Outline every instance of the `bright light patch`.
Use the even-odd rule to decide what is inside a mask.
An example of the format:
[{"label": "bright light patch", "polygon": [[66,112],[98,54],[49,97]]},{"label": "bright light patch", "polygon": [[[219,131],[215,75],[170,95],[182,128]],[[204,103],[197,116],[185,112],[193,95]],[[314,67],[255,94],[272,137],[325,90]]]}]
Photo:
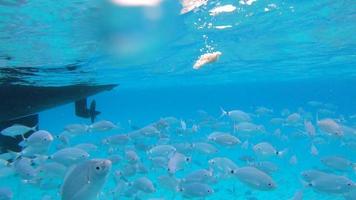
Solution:
[{"label": "bright light patch", "polygon": [[253,3],[257,1],[258,0],[241,0],[238,2],[242,5],[252,5]]},{"label": "bright light patch", "polygon": [[199,7],[207,4],[208,0],[181,0],[181,3],[183,8],[181,10],[180,14],[185,14],[190,12],[194,10],[195,9],[199,8]]},{"label": "bright light patch", "polygon": [[216,7],[210,10],[209,12],[211,16],[216,16],[222,13],[227,13],[232,12],[236,10],[236,7],[232,5],[226,5],[222,6]]}]

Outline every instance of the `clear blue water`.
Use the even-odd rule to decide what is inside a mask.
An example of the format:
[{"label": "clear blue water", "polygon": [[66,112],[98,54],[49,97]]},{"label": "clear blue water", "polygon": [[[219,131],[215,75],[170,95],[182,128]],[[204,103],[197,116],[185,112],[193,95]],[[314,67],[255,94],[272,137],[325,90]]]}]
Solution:
[{"label": "clear blue water", "polygon": [[[304,190],[304,199],[323,199],[327,200],[348,199],[342,194],[332,194],[303,186],[300,172],[310,169],[317,169],[349,178],[356,183],[355,169],[339,172],[325,166],[319,159],[332,155],[340,155],[356,163],[356,100],[356,5],[353,0],[337,1],[266,1],[258,0],[251,5],[242,5],[237,1],[215,0],[185,15],[179,15],[180,6],[178,1],[165,0],[159,8],[124,8],[100,1],[82,1],[40,2],[0,0],[0,82],[44,86],[53,85],[58,86],[79,83],[101,84],[116,83],[121,85],[112,91],[93,96],[101,113],[98,120],[107,120],[120,124],[120,129],[104,132],[81,135],[72,139],[71,144],[90,143],[98,145],[98,150],[91,153],[91,158],[108,158],[107,147],[99,141],[113,135],[133,132],[129,124],[142,128],[164,117],[173,116],[186,122],[190,128],[194,123],[202,127],[196,134],[179,136],[175,126],[169,131],[170,145],[178,142],[193,143],[199,141],[209,142],[220,149],[217,154],[207,156],[192,152],[187,154],[194,161],[174,176],[181,178],[195,169],[208,168],[208,160],[215,157],[226,157],[234,161],[240,167],[248,165],[239,158],[247,155],[258,161],[262,159],[252,150],[252,146],[263,141],[269,142],[279,150],[288,149],[288,153],[282,157],[274,157],[266,159],[279,167],[271,176],[278,186],[273,191],[261,191],[244,184],[235,177],[221,178],[211,186],[216,192],[204,199],[282,199],[291,199],[297,191]],[[26,183],[17,175],[0,179],[0,187],[10,187],[16,200],[29,199],[38,200],[47,195],[49,199],[60,199],[59,186],[49,189],[41,189],[35,184]],[[73,115],[73,105],[67,105],[40,112],[40,128],[50,131],[54,135],[60,135],[66,125],[76,123],[90,124],[88,120],[78,118]],[[129,183],[142,176],[148,176],[157,188],[156,192],[149,194],[139,192],[137,198],[142,199],[158,198],[169,199],[183,199],[182,193],[169,191],[160,184],[156,177],[167,174],[165,169],[152,170],[146,151],[134,149],[149,170],[147,174],[139,174],[127,178]],[[247,136],[231,130],[233,124],[229,118],[220,118],[220,107],[229,110],[239,109],[249,113],[253,122],[265,126],[266,133]],[[229,131],[243,142],[249,140],[250,147],[244,150],[241,146],[227,147],[207,140],[207,136],[214,131]],[[123,160],[114,165],[98,199],[114,199],[110,191],[115,187],[113,172],[122,169],[128,164],[124,157],[124,150],[133,148],[133,142],[117,151]],[[350,128],[343,137],[330,136],[321,130],[316,121],[317,111],[321,118],[332,118],[344,127]],[[195,61],[201,54],[212,50],[223,52],[219,60],[198,70],[191,69]],[[271,118],[281,117],[285,121],[288,115],[281,116],[284,109],[300,114],[302,119],[295,126],[270,123]],[[209,10],[217,6],[231,4],[238,8],[235,12],[222,14],[214,17],[209,15]],[[201,110],[207,111],[208,115],[226,124],[216,128],[204,128]],[[304,120],[311,120],[317,131],[317,136],[312,137],[299,133],[304,131]],[[264,117],[255,116],[255,109],[259,106],[271,108],[273,113]],[[308,101],[318,101],[324,104],[318,108],[308,105]],[[310,149],[313,143],[320,153],[315,156],[311,155]],[[297,165],[290,165],[289,160],[295,154],[298,160]],[[55,141],[47,154],[55,152],[59,141]],[[231,24],[231,28],[219,30],[212,27]],[[149,147],[156,145],[158,137],[148,142]],[[278,128],[282,130],[282,136],[277,136],[274,131]],[[119,199],[134,199],[128,197],[118,194]],[[68,70],[75,63],[77,68]]]}]

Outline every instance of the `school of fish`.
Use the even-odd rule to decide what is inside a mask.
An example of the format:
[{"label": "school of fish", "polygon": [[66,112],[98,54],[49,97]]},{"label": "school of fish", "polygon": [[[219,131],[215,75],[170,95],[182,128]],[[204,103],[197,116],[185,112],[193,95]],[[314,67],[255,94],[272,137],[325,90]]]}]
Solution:
[{"label": "school of fish", "polygon": [[[354,200],[356,193],[355,173],[356,169],[355,159],[356,143],[356,119],[355,115],[345,116],[338,114],[336,106],[310,100],[305,106],[294,111],[287,109],[279,111],[264,107],[257,107],[248,111],[236,109],[227,110],[220,108],[222,114],[215,113],[211,114],[202,110],[198,111],[195,119],[183,119],[175,117],[163,117],[144,126],[134,126],[132,121],[126,126],[121,126],[110,121],[102,120],[89,125],[83,124],[71,124],[64,126],[62,133],[51,133],[47,131],[16,124],[1,131],[1,134],[12,137],[21,135],[24,139],[20,144],[23,150],[19,152],[3,152],[0,156],[0,176],[1,182],[13,177],[24,187],[35,187],[42,196],[34,199],[88,200],[105,199],[216,199],[229,194],[231,199],[259,199],[257,194],[266,194],[277,191],[286,184],[300,185],[293,193],[284,194],[280,199],[301,200],[306,193],[319,195],[325,197]],[[0,200],[16,199],[16,188],[0,187]],[[28,138],[22,136],[29,131],[35,131]],[[290,175],[283,175],[282,171],[287,171]],[[308,167],[307,163],[313,163]]]}]

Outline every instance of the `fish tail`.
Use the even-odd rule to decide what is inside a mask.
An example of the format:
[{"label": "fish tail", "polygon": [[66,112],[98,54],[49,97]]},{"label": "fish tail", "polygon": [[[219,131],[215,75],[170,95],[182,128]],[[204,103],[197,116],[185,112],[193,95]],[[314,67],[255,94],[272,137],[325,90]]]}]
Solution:
[{"label": "fish tail", "polygon": [[220,118],[221,118],[228,115],[228,112],[223,109],[224,108],[220,107],[221,113]]},{"label": "fish tail", "polygon": [[278,151],[276,152],[277,156],[282,157],[287,154],[288,150],[289,149],[285,149],[281,151]]},{"label": "fish tail", "polygon": [[302,181],[303,188],[309,188],[313,186],[314,185],[310,182],[307,182],[302,180],[301,183]]},{"label": "fish tail", "polygon": [[24,135],[25,134],[21,134],[22,139],[25,143],[27,140]]},{"label": "fish tail", "polygon": [[39,126],[38,122],[36,125],[30,128],[31,131],[37,131],[39,127]]},{"label": "fish tail", "polygon": [[22,157],[22,154],[14,151],[8,150],[7,151],[7,152],[13,154],[11,155],[15,155],[14,156],[13,160],[17,160],[17,159]]}]

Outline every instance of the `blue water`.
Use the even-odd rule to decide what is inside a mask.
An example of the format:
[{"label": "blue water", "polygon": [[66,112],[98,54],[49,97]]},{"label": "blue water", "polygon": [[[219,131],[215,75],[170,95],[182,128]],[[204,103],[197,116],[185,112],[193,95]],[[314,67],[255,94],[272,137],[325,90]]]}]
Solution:
[{"label": "blue water", "polygon": [[[300,173],[309,169],[316,169],[346,177],[356,183],[355,166],[340,172],[325,165],[320,160],[326,156],[337,155],[356,163],[356,23],[356,5],[352,0],[338,1],[266,1],[258,0],[250,5],[243,5],[236,1],[222,0],[210,1],[205,5],[185,15],[179,15],[180,6],[178,1],[164,0],[160,7],[148,8],[133,8],[119,7],[107,2],[97,1],[82,1],[40,2],[0,0],[0,83],[52,86],[77,84],[102,84],[115,83],[121,85],[113,90],[93,96],[101,113],[96,121],[107,120],[119,125],[118,129],[102,132],[94,132],[71,138],[71,146],[82,143],[91,143],[98,146],[98,150],[90,153],[90,158],[108,158],[108,146],[102,145],[101,140],[113,135],[133,133],[135,128],[142,128],[163,118],[172,116],[187,123],[188,128],[198,124],[199,131],[193,134],[186,132],[179,136],[180,124],[171,126],[167,133],[170,144],[183,143],[207,142],[220,149],[217,154],[203,155],[193,151],[184,154],[193,160],[173,176],[180,179],[196,169],[209,169],[208,160],[217,157],[228,157],[241,168],[250,164],[239,159],[246,155],[257,161],[269,161],[278,166],[278,170],[270,174],[277,186],[274,190],[262,191],[243,183],[234,176],[222,177],[216,174],[218,181],[209,185],[214,189],[214,194],[194,199],[230,199],[243,200],[292,199],[296,192],[302,190],[306,200],[321,199],[325,200],[354,199],[356,187],[342,194],[321,191],[304,185]],[[134,147],[134,140],[115,151],[122,159],[118,164],[114,164],[98,199],[185,199],[183,192],[167,190],[158,180],[158,176],[167,175],[167,169],[153,169],[146,151]],[[135,197],[127,197],[118,191],[115,198],[111,191],[115,188],[114,172],[130,165],[124,155],[126,149],[134,149],[148,171],[125,177],[127,187],[139,177],[149,177],[157,190],[152,193],[137,192]],[[15,200],[61,199],[60,190],[64,177],[58,179],[58,184],[48,189],[42,189],[36,184],[28,183],[16,174],[8,177],[0,177],[0,187],[9,187]],[[72,104],[50,109],[40,113],[40,128],[48,131],[55,136],[60,135],[67,124],[90,124],[89,120],[75,117]],[[232,130],[233,122],[227,117],[220,118],[220,108],[227,110],[242,110],[250,115],[253,123],[263,125],[266,131],[248,136]],[[217,144],[206,138],[214,131],[229,132],[243,142],[248,141],[250,145],[246,150],[239,144],[232,147]],[[251,148],[259,142],[269,142],[278,150],[289,149],[285,156],[279,157],[261,158]],[[336,121],[340,126],[349,128],[342,137],[330,136],[317,125],[317,114],[319,119],[330,118]],[[221,51],[222,55],[219,60],[198,70],[191,69],[199,55],[212,51]],[[238,8],[235,12],[222,14],[214,17],[209,15],[209,10],[217,6],[231,4]],[[295,125],[286,123],[287,116],[281,113],[285,109],[302,117]],[[310,120],[316,129],[316,137],[305,134],[304,120]],[[214,128],[205,126],[204,110],[208,116],[224,124]],[[262,117],[256,116],[255,109],[260,106],[272,109],[272,113]],[[60,141],[56,136],[47,154],[56,152]],[[159,137],[147,139],[148,149],[158,144]],[[285,121],[281,124],[273,124],[270,120],[279,117]],[[219,25],[231,25],[231,28],[220,30],[212,28]],[[323,104],[317,108],[307,104],[311,101],[317,101]],[[319,150],[318,156],[310,153],[312,144]],[[297,164],[290,164],[289,160],[294,154],[297,158]],[[277,129],[281,129],[281,135],[274,134]],[[212,127],[217,121],[209,121]],[[352,191],[353,197],[345,197]]]}]

